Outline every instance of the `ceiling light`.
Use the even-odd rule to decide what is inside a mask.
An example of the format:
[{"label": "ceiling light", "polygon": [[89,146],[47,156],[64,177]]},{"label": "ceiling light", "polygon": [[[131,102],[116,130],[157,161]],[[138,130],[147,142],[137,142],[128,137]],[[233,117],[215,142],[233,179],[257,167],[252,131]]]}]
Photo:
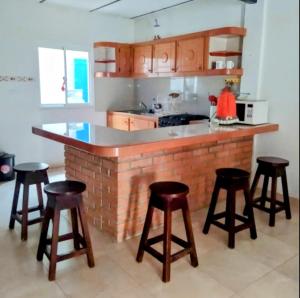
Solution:
[{"label": "ceiling light", "polygon": [[157,18],[155,18],[154,26],[155,28],[159,28],[160,26],[160,25]]}]

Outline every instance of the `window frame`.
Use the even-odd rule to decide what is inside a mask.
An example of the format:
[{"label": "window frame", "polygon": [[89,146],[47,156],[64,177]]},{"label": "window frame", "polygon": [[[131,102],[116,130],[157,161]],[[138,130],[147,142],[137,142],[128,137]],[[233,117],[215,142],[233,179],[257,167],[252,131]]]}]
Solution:
[{"label": "window frame", "polygon": [[[91,62],[93,58],[91,49],[87,49],[83,47],[73,46],[56,46],[44,44],[38,44],[37,47],[37,70],[39,81],[38,80],[39,88],[39,104],[41,109],[89,109],[94,107],[94,97],[92,91],[93,91],[92,87],[93,83],[93,71]],[[39,48],[55,49],[59,50],[63,50],[64,56],[64,71],[66,79],[67,77],[67,70],[66,55],[66,51],[79,51],[88,53],[88,83],[89,103],[68,103],[67,98],[67,90],[65,93],[65,104],[42,104],[41,99],[41,91],[40,76]],[[66,81],[66,91],[67,89],[67,83]]]}]

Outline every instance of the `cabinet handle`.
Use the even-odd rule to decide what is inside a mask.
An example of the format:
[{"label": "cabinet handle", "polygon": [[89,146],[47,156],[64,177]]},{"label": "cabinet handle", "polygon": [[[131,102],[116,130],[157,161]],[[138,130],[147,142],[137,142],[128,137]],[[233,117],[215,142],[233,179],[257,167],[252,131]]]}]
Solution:
[{"label": "cabinet handle", "polygon": [[203,70],[202,66],[199,66],[199,70],[202,71]]},{"label": "cabinet handle", "polygon": [[176,66],[175,68],[170,69],[175,72],[177,71],[177,70]]}]

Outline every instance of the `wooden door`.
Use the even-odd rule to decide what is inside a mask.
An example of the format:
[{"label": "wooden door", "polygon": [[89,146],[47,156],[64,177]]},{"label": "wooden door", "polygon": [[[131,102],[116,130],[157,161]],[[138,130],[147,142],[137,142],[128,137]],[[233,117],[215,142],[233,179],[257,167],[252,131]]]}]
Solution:
[{"label": "wooden door", "polygon": [[134,47],[134,73],[137,74],[143,74],[152,73],[153,71],[152,61],[153,59],[153,49],[152,45],[146,46],[138,46]]},{"label": "wooden door", "polygon": [[118,60],[117,58],[118,64],[118,73],[121,75],[130,75],[132,68],[132,54],[131,47],[129,46],[120,46],[118,49]]},{"label": "wooden door", "polygon": [[159,73],[169,73],[174,72],[176,71],[175,64],[176,42],[172,42],[159,44],[154,45],[154,72]]},{"label": "wooden door", "polygon": [[155,121],[150,120],[148,119],[138,118],[130,117],[130,131],[136,131],[141,130],[154,129],[156,126]]},{"label": "wooden door", "polygon": [[130,117],[121,115],[113,114],[108,114],[107,117],[107,126],[111,128],[127,131],[129,131],[129,118]]},{"label": "wooden door", "polygon": [[178,67],[177,72],[199,72],[204,70],[204,59],[205,39],[202,37],[192,39],[180,40],[178,41],[177,64]]}]

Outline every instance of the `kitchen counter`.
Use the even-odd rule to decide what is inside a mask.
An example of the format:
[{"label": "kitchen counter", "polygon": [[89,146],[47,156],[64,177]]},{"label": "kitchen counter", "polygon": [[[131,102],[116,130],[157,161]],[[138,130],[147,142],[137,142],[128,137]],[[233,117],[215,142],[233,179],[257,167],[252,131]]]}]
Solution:
[{"label": "kitchen counter", "polygon": [[[222,167],[237,167],[251,172],[254,135],[262,133],[274,132],[278,130],[278,124],[269,124],[249,127],[240,125],[226,126],[211,126],[207,123],[183,126],[169,127],[133,132],[127,132],[94,125],[87,123],[63,123],[61,124],[46,124],[32,129],[34,134],[65,144],[65,169],[67,178],[82,181],[87,185],[87,190],[84,194],[85,208],[89,222],[99,229],[107,232],[119,242],[141,233],[146,214],[149,194],[148,188],[151,183],[158,181],[179,181],[188,185],[190,189],[189,200],[189,206],[192,211],[197,210],[207,205],[210,199],[215,179],[215,169]],[[163,219],[161,213],[155,211],[153,219],[153,227],[162,225]]]},{"label": "kitchen counter", "polygon": [[[255,135],[256,134],[278,131],[278,125],[274,124],[267,124],[256,126],[237,125],[225,126],[212,126],[207,123],[161,128],[153,130],[147,130],[132,132],[128,132],[95,125],[88,123],[61,123],[59,124],[45,124],[41,126],[37,126],[32,129],[34,134],[53,140],[102,157],[123,157],[148,152],[153,152],[162,148],[172,148],[210,142]],[[82,133],[82,127],[85,127],[85,133]],[[65,126],[65,130],[60,129]]]}]

